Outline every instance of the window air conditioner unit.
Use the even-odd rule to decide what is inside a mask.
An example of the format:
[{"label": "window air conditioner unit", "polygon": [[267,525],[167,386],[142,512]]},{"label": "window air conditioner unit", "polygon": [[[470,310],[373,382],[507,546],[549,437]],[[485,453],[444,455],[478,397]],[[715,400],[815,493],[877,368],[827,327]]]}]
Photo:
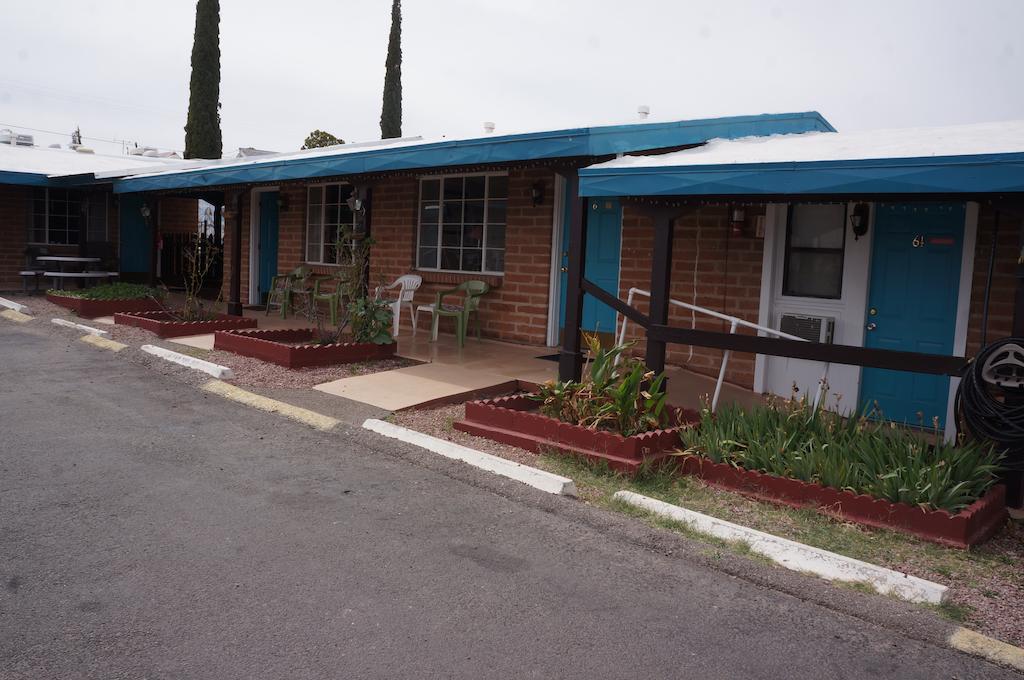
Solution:
[{"label": "window air conditioner unit", "polygon": [[802,338],[808,341],[829,344],[833,343],[835,326],[835,318],[831,317],[790,314],[781,315],[779,331]]}]

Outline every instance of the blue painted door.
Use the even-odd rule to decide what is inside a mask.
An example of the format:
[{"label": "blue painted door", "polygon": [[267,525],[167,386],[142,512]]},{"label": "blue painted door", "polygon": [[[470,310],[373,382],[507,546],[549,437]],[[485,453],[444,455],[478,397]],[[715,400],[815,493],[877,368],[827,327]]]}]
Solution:
[{"label": "blue painted door", "polygon": [[[876,208],[865,337],[866,347],[949,355],[953,351],[965,213],[964,204],[879,204]],[[932,427],[934,417],[944,427],[949,385],[949,377],[867,368],[862,370],[861,407],[877,403],[885,418],[898,422]]]},{"label": "blue painted door", "polygon": [[259,237],[258,260],[258,290],[261,301],[265,301],[271,286],[272,278],[277,275],[278,247],[278,192],[273,191],[259,193]]},{"label": "blue painted door", "polygon": [[153,235],[141,213],[141,209],[143,205],[143,196],[136,194],[122,194],[119,199],[119,213],[120,247],[119,251],[120,269],[121,273],[132,274],[148,273],[150,269],[153,243]]},{"label": "blue painted door", "polygon": [[[617,199],[593,198],[587,202],[588,213],[585,276],[603,289],[617,296],[619,283],[622,215],[621,207]],[[615,334],[616,312],[590,295],[584,295],[582,330],[603,332]],[[567,195],[565,202],[565,213],[563,217],[562,252],[562,268],[560,292],[560,329],[564,328],[568,256],[571,203]]]}]

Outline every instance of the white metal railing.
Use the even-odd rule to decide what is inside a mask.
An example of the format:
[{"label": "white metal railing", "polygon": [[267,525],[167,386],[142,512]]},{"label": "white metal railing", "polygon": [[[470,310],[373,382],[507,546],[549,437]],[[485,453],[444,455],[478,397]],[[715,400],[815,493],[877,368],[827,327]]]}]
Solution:
[{"label": "white metal railing", "polygon": [[[780,338],[807,342],[806,339],[736,317],[695,305],[670,298],[670,304],[690,311],[707,315],[730,323],[730,334],[734,334],[739,326],[748,328]],[[716,411],[727,367],[731,354],[731,350],[724,350],[722,361],[711,405],[712,412]],[[823,395],[830,366],[830,362],[825,364],[824,370],[813,405],[817,407]],[[632,306],[635,294],[649,298],[651,292],[637,288],[629,288],[627,300],[627,305]],[[617,339],[617,344],[624,344],[628,319],[623,315]]]}]

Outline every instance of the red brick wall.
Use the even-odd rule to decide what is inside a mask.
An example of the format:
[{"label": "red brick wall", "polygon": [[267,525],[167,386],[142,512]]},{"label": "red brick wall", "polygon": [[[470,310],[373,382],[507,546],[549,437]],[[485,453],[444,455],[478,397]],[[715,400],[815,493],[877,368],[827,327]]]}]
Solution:
[{"label": "red brick wall", "polygon": [[[1017,281],[1015,276],[1022,223],[1020,218],[1003,213],[1000,218],[999,230],[989,308],[987,341],[991,342],[1011,335],[1013,310]],[[980,206],[975,255],[970,313],[967,342],[967,356],[973,356],[980,349],[985,290],[994,232],[995,214],[990,207]]]},{"label": "red brick wall", "polygon": [[159,229],[161,233],[198,233],[198,199],[167,197],[160,197],[159,202]]},{"label": "red brick wall", "polygon": [[[504,277],[483,277],[479,275],[455,275],[433,272],[417,271],[414,266],[415,243],[417,228],[418,179],[411,177],[389,179],[373,185],[372,232],[375,243],[371,255],[371,285],[392,281],[401,274],[419,273],[425,281],[416,296],[416,305],[433,302],[437,291],[453,287],[461,280],[484,278],[493,286],[481,303],[480,317],[483,335],[506,341],[535,345],[545,345],[547,324],[554,175],[549,169],[510,169]],[[537,180],[545,183],[545,199],[540,206],[533,206],[531,194],[532,186]],[[442,321],[442,331],[451,331],[451,322]],[[428,319],[420,319],[421,330],[427,328]],[[403,315],[403,327],[410,324]]]},{"label": "red brick wall", "polygon": [[0,185],[0,290],[17,290],[23,286],[18,272],[25,266],[24,250],[26,246],[27,224],[27,212],[31,188],[11,185]]},{"label": "red brick wall", "polygon": [[[671,287],[672,298],[742,318],[756,323],[758,319],[763,248],[764,239],[752,236],[755,215],[763,214],[763,208],[746,208],[748,228],[743,236],[732,234],[728,221],[728,207],[722,206],[684,210],[683,216],[676,221]],[[631,286],[650,291],[653,229],[651,221],[634,206],[624,205],[623,242],[620,281],[620,298],[625,299]],[[704,374],[718,376],[722,351],[694,347],[691,355],[689,346],[669,345],[668,362]],[[749,388],[753,385],[754,355],[736,354],[731,357],[726,376],[727,381]],[[729,331],[729,324],[697,313],[696,328],[704,330]],[[669,322],[673,325],[691,327],[691,314],[685,310],[670,305]],[[630,336],[637,341],[637,350],[643,353],[644,339],[636,325],[630,324]],[[646,313],[648,307],[646,298],[637,297],[633,303]],[[696,296],[694,300],[694,266],[697,270]]]}]

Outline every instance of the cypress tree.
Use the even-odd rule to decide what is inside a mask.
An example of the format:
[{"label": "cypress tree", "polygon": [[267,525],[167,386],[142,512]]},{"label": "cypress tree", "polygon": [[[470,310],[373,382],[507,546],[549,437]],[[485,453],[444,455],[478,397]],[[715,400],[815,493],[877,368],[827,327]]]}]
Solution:
[{"label": "cypress tree", "polygon": [[219,0],[197,0],[196,19],[191,64],[190,96],[188,114],[185,129],[185,158],[219,159],[222,155],[222,138],[219,109],[220,61],[219,34]]},{"label": "cypress tree", "polygon": [[392,13],[392,20],[386,62],[386,68],[381,119],[381,129],[382,139],[401,137],[402,111],[402,99],[401,66],[402,57],[401,46],[401,0],[393,0]]}]

